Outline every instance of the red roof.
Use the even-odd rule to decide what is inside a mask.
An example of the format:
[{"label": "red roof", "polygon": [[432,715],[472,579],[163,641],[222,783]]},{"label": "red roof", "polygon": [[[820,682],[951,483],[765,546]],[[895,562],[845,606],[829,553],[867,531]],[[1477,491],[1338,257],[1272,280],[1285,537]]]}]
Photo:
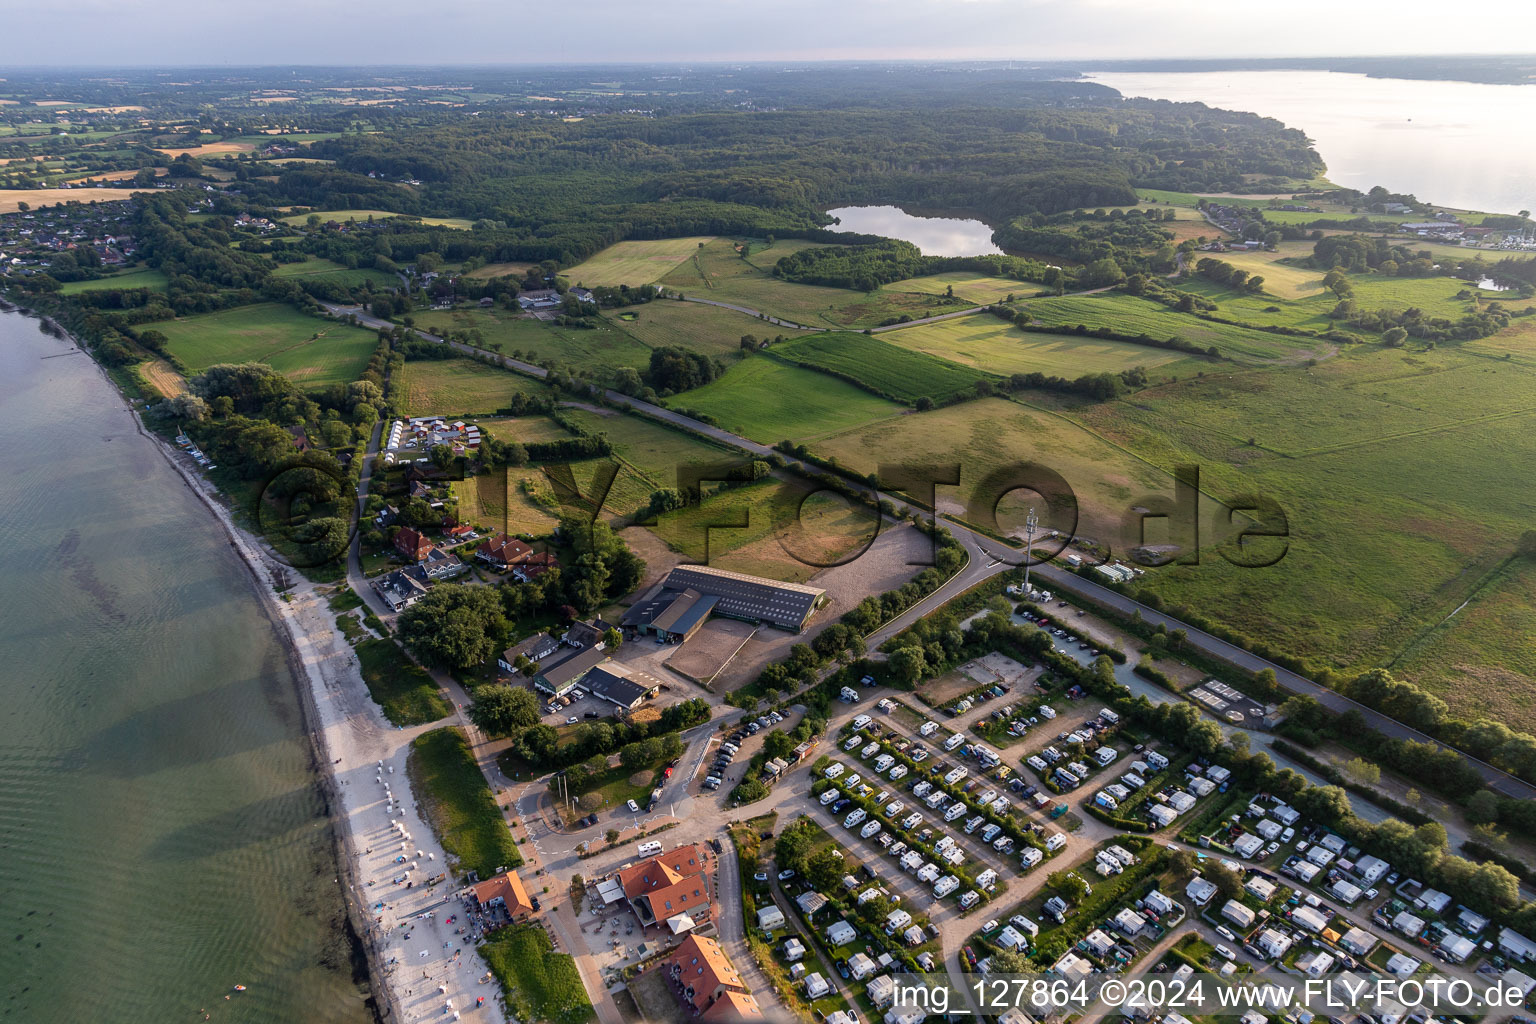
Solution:
[{"label": "red roof", "polygon": [[532,554],[532,548],[521,540],[504,534],[499,534],[487,542],[483,549],[484,556],[502,565],[511,565],[519,563]]},{"label": "red roof", "polygon": [[413,528],[403,527],[397,532],[394,543],[397,551],[406,558],[418,562],[424,560],[430,553],[435,545]]}]

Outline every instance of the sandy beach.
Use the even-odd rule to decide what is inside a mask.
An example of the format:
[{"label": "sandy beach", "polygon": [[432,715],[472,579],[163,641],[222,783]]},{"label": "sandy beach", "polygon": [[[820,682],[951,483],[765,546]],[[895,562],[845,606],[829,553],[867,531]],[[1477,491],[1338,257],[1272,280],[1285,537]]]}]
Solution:
[{"label": "sandy beach", "polygon": [[[349,914],[368,954],[373,993],[384,1022],[454,1019],[459,1013],[484,1024],[502,1024],[506,1019],[498,987],[476,949],[451,875],[431,886],[428,879],[446,873],[446,857],[412,793],[406,774],[406,756],[413,739],[443,723],[404,729],[389,724],[369,695],[351,646],[335,626],[335,617],[319,587],[271,556],[259,539],[237,526],[213,485],[203,477],[190,457],[140,426],[221,525],[247,566],[279,637],[291,651],[292,666],[304,692],[308,726],[337,833],[342,874],[336,883],[345,887]],[[280,598],[272,582],[285,570],[294,587]]]}]

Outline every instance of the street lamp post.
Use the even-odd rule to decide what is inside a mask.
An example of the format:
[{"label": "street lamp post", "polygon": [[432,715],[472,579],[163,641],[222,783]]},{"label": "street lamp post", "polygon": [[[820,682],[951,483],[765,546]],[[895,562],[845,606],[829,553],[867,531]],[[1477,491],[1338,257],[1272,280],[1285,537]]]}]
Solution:
[{"label": "street lamp post", "polygon": [[1035,510],[1032,506],[1028,511],[1025,523],[1026,544],[1025,575],[1024,582],[1025,596],[1028,597],[1032,593],[1029,581],[1029,577],[1032,560],[1032,541],[1039,523]]}]

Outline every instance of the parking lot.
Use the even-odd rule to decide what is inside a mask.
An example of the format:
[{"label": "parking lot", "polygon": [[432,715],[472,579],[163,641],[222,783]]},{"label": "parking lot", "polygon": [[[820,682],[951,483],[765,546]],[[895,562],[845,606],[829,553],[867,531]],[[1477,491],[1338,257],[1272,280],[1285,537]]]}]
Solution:
[{"label": "parking lot", "polygon": [[1265,713],[1264,707],[1258,701],[1215,679],[1208,679],[1189,691],[1189,695],[1202,704],[1218,717],[1233,724],[1254,728],[1261,726]]},{"label": "parking lot", "polygon": [[772,727],[787,731],[793,728],[804,709],[791,708],[788,716],[776,711],[766,713],[753,720],[745,720],[716,747],[706,759],[706,765],[698,781],[702,791],[728,789],[741,780],[745,767],[761,743],[763,734]]}]

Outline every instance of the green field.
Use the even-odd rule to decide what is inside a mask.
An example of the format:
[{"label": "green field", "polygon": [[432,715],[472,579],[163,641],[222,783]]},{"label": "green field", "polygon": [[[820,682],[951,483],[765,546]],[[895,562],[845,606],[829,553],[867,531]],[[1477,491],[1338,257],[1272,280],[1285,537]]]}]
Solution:
[{"label": "green field", "polygon": [[867,390],[895,401],[911,404],[923,397],[940,404],[975,394],[977,382],[988,378],[988,374],[923,352],[888,343],[880,338],[855,333],[838,332],[814,334],[773,346],[769,356],[860,382]]},{"label": "green field", "polygon": [[1072,379],[1087,373],[1117,372],[1139,366],[1149,369],[1189,359],[1182,353],[1123,342],[1069,335],[1026,332],[986,313],[881,333],[878,337],[885,342],[999,375],[1038,372]]},{"label": "green field", "polygon": [[766,323],[754,317],[729,309],[697,302],[655,301],[623,310],[635,319],[619,321],[616,326],[649,347],[675,346],[716,358],[733,360],[741,357],[740,339],[749,334],[759,339],[778,336],[799,337],[805,332]]},{"label": "green field", "polygon": [[677,396],[668,403],[677,408],[689,408],[707,414],[727,429],[769,445],[786,438],[808,439],[855,427],[902,412],[902,407],[835,378],[768,358],[749,358],[738,363],[723,376],[702,387]]},{"label": "green field", "polygon": [[961,271],[953,271],[929,276],[905,279],[886,286],[887,290],[895,292],[917,292],[942,295],[951,287],[957,299],[976,304],[986,304],[1005,301],[1011,296],[1022,298],[1040,291],[1043,286],[1034,283]]},{"label": "green field", "polygon": [[1306,354],[1319,345],[1309,344],[1310,339],[1289,337],[1200,319],[1155,302],[1120,293],[1111,292],[1093,295],[1055,297],[1029,300],[1018,307],[1029,312],[1036,322],[1045,326],[1104,328],[1132,335],[1145,334],[1158,341],[1178,336],[1200,347],[1215,345],[1223,356],[1249,362],[1274,361]]},{"label": "green field", "polygon": [[531,394],[545,386],[531,378],[466,358],[443,360],[411,360],[406,363],[398,383],[404,395],[404,411],[408,415],[452,414],[456,415],[489,414],[506,407],[515,394]]},{"label": "green field", "polygon": [[193,373],[217,363],[264,362],[307,389],[357,380],[378,345],[374,332],[303,314],[286,304],[266,303],[145,325],[166,334],[168,351]]},{"label": "green field", "polygon": [[427,225],[464,230],[470,230],[474,221],[464,218],[419,217],[382,210],[350,209],[349,210],[309,211],[280,218],[281,223],[301,226],[306,224],[311,213],[318,214],[322,223],[330,221],[345,222],[378,220],[402,216],[417,220]]},{"label": "green field", "polygon": [[63,284],[60,289],[61,294],[70,295],[88,291],[116,289],[146,288],[158,291],[165,291],[168,281],[164,274],[158,269],[143,268],[121,272],[96,280],[68,282]]},{"label": "green field", "polygon": [[392,640],[370,639],[355,646],[362,674],[371,695],[391,724],[398,726],[418,725],[436,721],[450,714],[453,708],[442,696],[439,687],[429,674],[409,659]]},{"label": "green field", "polygon": [[[783,281],[772,276],[773,265],[782,257],[813,245],[799,240],[777,241],[771,246],[753,244],[746,259],[737,251],[742,242],[721,238],[707,244],[663,279],[663,284],[690,297],[735,304],[794,322],[811,326],[863,329],[903,315],[917,318],[960,309],[975,304],[912,292],[898,292],[889,287],[869,293]],[[753,334],[764,334],[768,325]]]},{"label": "green field", "polygon": [[425,733],[412,741],[407,768],[412,786],[449,859],[449,866],[460,878],[472,870],[482,879],[493,877],[500,869],[516,867],[523,862],[519,849],[460,728],[446,727]]},{"label": "green field", "polygon": [[508,1007],[517,1020],[555,1024],[582,1024],[595,1016],[574,960],[570,955],[555,953],[547,935],[536,924],[505,928],[492,934],[479,949],[501,986]]},{"label": "green field", "polygon": [[712,241],[712,235],[668,239],[623,241],[605,249],[583,262],[560,273],[573,284],[589,288],[622,285],[638,286],[656,283],[693,254],[702,244]]},{"label": "green field", "polygon": [[350,268],[326,259],[312,258],[302,262],[277,265],[273,270],[273,276],[278,278],[333,282],[346,287],[354,287],[366,282],[386,287],[398,286],[400,282],[397,276],[372,268]]},{"label": "green field", "polygon": [[474,345],[545,364],[562,365],[577,369],[628,367],[642,369],[649,364],[651,349],[617,327],[606,323],[594,330],[563,327],[504,310],[466,309],[419,311],[412,315],[416,327],[441,336],[454,332],[466,332]]},{"label": "green field", "polygon": [[[1275,253],[1255,252],[1216,253],[1212,257],[1264,278],[1264,291],[1284,299],[1297,300],[1326,295],[1322,283],[1323,271],[1278,262],[1285,256],[1284,250]],[[1307,246],[1303,255],[1310,255],[1311,249]]]}]

